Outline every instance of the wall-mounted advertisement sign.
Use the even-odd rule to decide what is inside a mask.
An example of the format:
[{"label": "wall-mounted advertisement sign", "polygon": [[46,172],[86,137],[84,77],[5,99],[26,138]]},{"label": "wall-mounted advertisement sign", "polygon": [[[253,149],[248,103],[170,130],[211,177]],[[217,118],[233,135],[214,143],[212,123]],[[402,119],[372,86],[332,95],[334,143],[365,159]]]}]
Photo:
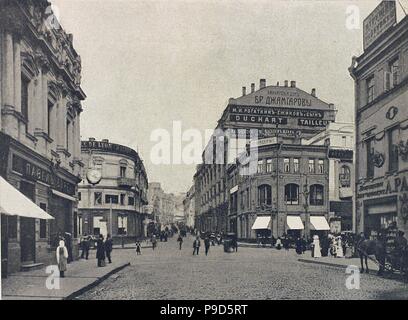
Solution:
[{"label": "wall-mounted advertisement sign", "polygon": [[364,50],[366,49],[373,43],[385,32],[389,29],[395,24],[397,20],[396,13],[396,5],[395,1],[382,1],[374,10],[364,21],[363,26]]}]

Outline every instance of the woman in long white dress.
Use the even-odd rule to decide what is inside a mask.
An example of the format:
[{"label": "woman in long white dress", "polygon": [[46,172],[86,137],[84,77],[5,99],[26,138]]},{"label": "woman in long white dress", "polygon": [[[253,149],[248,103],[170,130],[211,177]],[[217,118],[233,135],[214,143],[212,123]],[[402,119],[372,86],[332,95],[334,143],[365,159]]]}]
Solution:
[{"label": "woman in long white dress", "polygon": [[336,257],[338,257],[343,258],[344,256],[342,244],[342,240],[341,236],[338,236],[336,240],[337,240],[336,243]]},{"label": "woman in long white dress", "polygon": [[320,243],[318,235],[314,235],[316,236],[313,236],[313,246],[314,254],[314,258],[320,258],[321,256],[321,250]]}]

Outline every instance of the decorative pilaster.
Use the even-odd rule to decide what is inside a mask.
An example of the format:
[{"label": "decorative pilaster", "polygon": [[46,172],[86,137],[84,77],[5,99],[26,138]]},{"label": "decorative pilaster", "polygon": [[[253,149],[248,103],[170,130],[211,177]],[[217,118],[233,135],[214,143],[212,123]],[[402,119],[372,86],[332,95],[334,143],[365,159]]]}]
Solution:
[{"label": "decorative pilaster", "polygon": [[14,39],[14,103],[15,111],[17,112],[21,112],[21,37],[17,35]]},{"label": "decorative pilaster", "polygon": [[9,31],[5,31],[4,36],[4,50],[3,79],[3,104],[5,107],[14,108],[14,64],[13,41],[13,36]]}]

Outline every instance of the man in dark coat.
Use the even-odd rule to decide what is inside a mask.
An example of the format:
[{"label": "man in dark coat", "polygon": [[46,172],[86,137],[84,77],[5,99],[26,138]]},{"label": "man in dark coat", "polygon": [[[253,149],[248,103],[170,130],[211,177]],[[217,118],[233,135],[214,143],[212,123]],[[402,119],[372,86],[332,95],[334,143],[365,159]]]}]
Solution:
[{"label": "man in dark coat", "polygon": [[105,242],[105,246],[106,256],[108,258],[108,262],[111,263],[112,263],[111,258],[111,253],[113,249],[113,245],[111,236],[109,235],[111,234],[107,234],[107,238]]},{"label": "man in dark coat", "polygon": [[199,250],[201,243],[200,238],[197,236],[193,243],[193,255],[197,254],[198,256],[199,254]]},{"label": "man in dark coat", "polygon": [[205,237],[204,241],[205,249],[205,254],[207,257],[210,248],[210,244],[211,245],[209,237],[207,237],[209,236]]},{"label": "man in dark coat", "polygon": [[97,262],[98,267],[102,267],[104,265],[105,259],[105,248],[104,239],[103,235],[100,235],[99,239],[97,241],[97,245],[96,256],[98,263]]}]

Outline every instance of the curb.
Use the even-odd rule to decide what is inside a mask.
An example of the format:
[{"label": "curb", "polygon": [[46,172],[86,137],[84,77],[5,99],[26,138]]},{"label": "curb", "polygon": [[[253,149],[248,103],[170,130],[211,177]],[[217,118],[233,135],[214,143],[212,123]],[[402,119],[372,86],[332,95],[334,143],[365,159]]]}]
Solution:
[{"label": "curb", "polygon": [[326,262],[317,261],[313,261],[305,259],[301,259],[301,258],[297,260],[300,262],[314,264],[316,264],[328,266],[339,268],[343,269],[348,267],[348,265],[339,264]]},{"label": "curb", "polygon": [[108,273],[99,278],[93,282],[78,290],[63,298],[61,299],[64,300],[73,300],[80,295],[81,295],[87,291],[88,291],[95,287],[108,278],[112,275],[120,271],[128,266],[130,266],[130,262],[127,263],[112,270]]}]

